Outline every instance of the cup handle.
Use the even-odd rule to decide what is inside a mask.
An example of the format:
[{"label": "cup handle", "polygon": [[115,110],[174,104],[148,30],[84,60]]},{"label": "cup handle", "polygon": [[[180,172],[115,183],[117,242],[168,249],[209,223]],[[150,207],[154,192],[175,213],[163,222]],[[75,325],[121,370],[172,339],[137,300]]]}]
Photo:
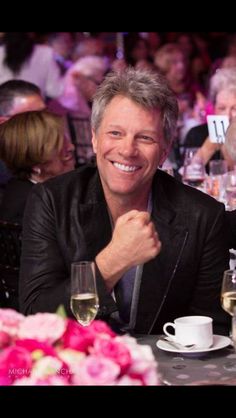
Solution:
[{"label": "cup handle", "polygon": [[171,338],[174,339],[175,339],[175,335],[174,334],[170,334],[167,330],[167,327],[171,327],[174,328],[175,331],[175,327],[176,327],[174,323],[170,322],[167,322],[165,325],[164,323],[163,330],[165,334],[166,335]]}]

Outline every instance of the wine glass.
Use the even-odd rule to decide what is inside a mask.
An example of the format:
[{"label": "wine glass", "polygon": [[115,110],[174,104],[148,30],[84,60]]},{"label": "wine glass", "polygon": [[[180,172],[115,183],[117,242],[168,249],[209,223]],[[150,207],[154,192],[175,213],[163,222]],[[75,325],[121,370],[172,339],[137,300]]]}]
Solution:
[{"label": "wine glass", "polygon": [[225,186],[225,181],[227,170],[228,172],[227,164],[226,160],[218,159],[220,160],[213,160],[209,162],[209,166],[210,192],[211,196],[218,200],[222,201],[224,200]]},{"label": "wine glass", "polygon": [[[232,316],[232,326],[230,336],[233,342],[234,348],[236,351],[236,328],[235,330],[236,324],[236,270],[227,270],[224,272],[221,293],[221,304],[224,310]],[[231,362],[227,367],[228,370],[236,371],[236,362]]]},{"label": "wine glass", "polygon": [[185,154],[184,164],[183,171],[183,179],[184,183],[189,185],[193,187],[199,187],[203,185],[204,184],[205,176],[206,176],[205,167],[202,159],[198,154],[198,148],[187,148]]},{"label": "wine glass", "polygon": [[79,323],[84,326],[88,326],[94,319],[98,311],[99,305],[99,301],[96,286],[95,267],[95,263],[91,261],[82,261],[78,262],[73,262],[71,265],[71,298],[70,303],[71,309],[74,315]]},{"label": "wine glass", "polygon": [[236,209],[236,170],[228,172],[228,173],[226,177],[225,184],[225,188],[226,200],[227,210],[231,211],[232,210]]}]

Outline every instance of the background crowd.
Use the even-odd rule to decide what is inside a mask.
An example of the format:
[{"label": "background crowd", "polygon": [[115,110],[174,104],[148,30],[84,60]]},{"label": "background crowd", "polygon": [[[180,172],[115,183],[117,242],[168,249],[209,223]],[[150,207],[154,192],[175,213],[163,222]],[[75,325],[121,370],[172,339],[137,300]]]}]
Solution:
[{"label": "background crowd", "polygon": [[[228,113],[234,108],[234,104],[228,109],[228,97],[223,98],[223,112],[222,106],[218,109],[215,96],[210,95],[210,88],[212,78],[219,68],[231,69],[234,77],[236,73],[236,33],[226,32],[125,32],[121,33],[103,32],[47,32],[13,33],[1,33],[0,58],[0,84],[13,79],[23,80],[33,83],[39,87],[43,98],[50,110],[65,117],[72,141],[76,149],[76,160],[79,165],[91,159],[93,155],[91,144],[90,123],[91,105],[92,97],[103,78],[111,70],[117,70],[130,66],[137,68],[146,68],[161,72],[166,77],[178,100],[179,108],[178,128],[172,150],[169,157],[172,168],[177,172],[183,163],[185,147],[202,145],[203,139],[207,139],[206,116],[213,113]],[[203,125],[197,135],[190,129],[197,125]],[[4,170],[0,169],[0,184],[4,183]]]}]

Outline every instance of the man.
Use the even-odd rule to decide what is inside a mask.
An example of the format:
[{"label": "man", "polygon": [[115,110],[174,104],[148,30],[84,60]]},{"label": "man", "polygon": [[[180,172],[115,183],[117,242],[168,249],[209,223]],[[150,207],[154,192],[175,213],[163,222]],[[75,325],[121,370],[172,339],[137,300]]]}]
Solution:
[{"label": "man", "polygon": [[[0,124],[8,120],[9,118],[18,113],[21,113],[32,110],[41,110],[45,108],[45,104],[41,95],[40,89],[32,83],[22,80],[10,80],[0,85]],[[4,186],[11,176],[2,161],[0,159],[0,186]]]},{"label": "man", "polygon": [[35,187],[26,207],[23,238],[23,249],[20,278],[20,303],[22,312],[26,314],[42,311],[55,311],[62,302],[71,316],[69,304],[70,296],[70,268],[72,261],[95,260],[97,268],[97,284],[100,308],[99,317],[124,330],[128,329],[139,334],[160,333],[164,323],[179,316],[195,314],[213,316],[216,332],[227,333],[230,319],[220,306],[220,290],[223,272],[228,266],[228,252],[224,242],[224,206],[203,193],[182,184],[157,168],[165,160],[171,145],[176,126],[178,111],[176,98],[163,77],[158,74],[142,70],[128,69],[121,73],[110,73],[99,87],[94,99],[92,110],[92,140],[97,159],[97,168],[88,166],[44,183]]},{"label": "man", "polygon": [[9,119],[12,116],[18,113],[22,113],[31,110],[41,110],[45,108],[45,104],[41,95],[40,89],[32,83],[22,80],[10,80],[0,85],[0,123],[2,123]]}]

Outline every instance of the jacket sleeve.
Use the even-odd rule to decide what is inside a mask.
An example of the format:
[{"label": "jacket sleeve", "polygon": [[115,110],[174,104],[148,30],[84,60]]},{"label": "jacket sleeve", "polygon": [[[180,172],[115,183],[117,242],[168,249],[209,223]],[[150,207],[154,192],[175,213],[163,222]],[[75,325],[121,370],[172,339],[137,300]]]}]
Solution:
[{"label": "jacket sleeve", "polygon": [[230,211],[226,212],[226,231],[228,234],[229,239],[229,243],[228,245],[230,249],[232,249],[230,248],[236,249],[236,210],[232,210],[234,211]]},{"label": "jacket sleeve", "polygon": [[[59,234],[57,222],[57,213],[55,209],[55,203],[50,193],[44,185],[41,184],[34,187],[29,197],[25,211],[23,225],[22,250],[19,287],[19,294],[20,310],[25,314],[31,314],[39,312],[55,312],[59,305],[63,304],[68,316],[72,316],[70,305],[70,266],[73,256],[71,247],[67,252],[63,250],[58,238]],[[99,298],[100,304],[99,317],[104,318],[117,308],[112,298],[106,290],[103,280],[99,274],[97,275]],[[65,229],[64,241],[66,242],[66,219],[64,219],[61,228],[64,234]]]}]

